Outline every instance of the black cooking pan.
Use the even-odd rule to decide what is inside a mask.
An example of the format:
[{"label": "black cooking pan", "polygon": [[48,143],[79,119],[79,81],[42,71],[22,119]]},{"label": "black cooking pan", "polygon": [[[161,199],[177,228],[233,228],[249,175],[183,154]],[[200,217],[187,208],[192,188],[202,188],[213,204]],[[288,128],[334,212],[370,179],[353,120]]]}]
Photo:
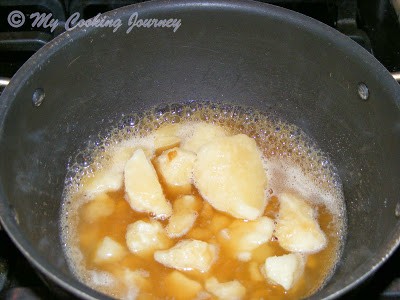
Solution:
[{"label": "black cooking pan", "polygon": [[[67,166],[80,149],[107,131],[123,114],[142,111],[159,104],[205,100],[251,106],[262,111],[273,111],[282,118],[297,125],[318,142],[319,147],[331,157],[343,182],[348,220],[347,237],[341,261],[333,277],[313,298],[334,298],[348,291],[372,274],[388,257],[400,242],[400,110],[400,88],[387,71],[368,53],[348,38],[315,20],[274,6],[244,1],[156,1],[122,8],[105,14],[110,18],[121,18],[122,26],[113,33],[113,28],[85,28],[66,32],[42,48],[19,70],[1,96],[0,107],[0,215],[3,226],[21,251],[41,273],[68,291],[83,298],[105,297],[75,280],[67,266],[60,241],[59,220],[60,207]],[[140,18],[181,18],[182,24],[176,32],[167,28],[135,28],[127,35],[128,20],[135,11]]]}]

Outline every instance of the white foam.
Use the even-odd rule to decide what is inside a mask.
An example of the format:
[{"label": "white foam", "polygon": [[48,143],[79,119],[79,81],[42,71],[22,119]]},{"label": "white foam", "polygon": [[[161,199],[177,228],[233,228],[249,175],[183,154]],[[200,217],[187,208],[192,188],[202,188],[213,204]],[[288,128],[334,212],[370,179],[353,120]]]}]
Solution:
[{"label": "white foam", "polygon": [[111,274],[106,272],[100,271],[88,271],[89,279],[94,285],[109,287],[116,283],[115,282],[115,277]]},{"label": "white foam", "polygon": [[269,181],[269,186],[272,190],[274,195],[278,195],[284,192],[293,192],[301,196],[312,204],[323,204],[334,214],[339,217],[342,215],[343,207],[343,203],[342,194],[336,189],[327,189],[322,186],[322,183],[317,181],[318,179],[314,178],[303,171],[301,167],[286,159],[271,159],[266,162],[266,168]]}]

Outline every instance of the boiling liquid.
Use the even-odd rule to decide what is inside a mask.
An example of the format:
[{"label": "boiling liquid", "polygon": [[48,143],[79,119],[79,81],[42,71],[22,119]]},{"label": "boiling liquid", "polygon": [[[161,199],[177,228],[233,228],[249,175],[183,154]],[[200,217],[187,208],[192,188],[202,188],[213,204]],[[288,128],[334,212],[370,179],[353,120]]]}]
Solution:
[{"label": "boiling liquid", "polygon": [[[269,200],[264,215],[276,220],[279,209],[278,197],[280,192],[289,190],[301,195],[316,209],[319,225],[327,237],[328,242],[326,247],[318,253],[308,255],[303,275],[289,291],[285,291],[281,286],[271,284],[261,275],[260,268],[267,257],[290,253],[280,247],[274,235],[269,243],[262,245],[253,251],[251,260],[247,263],[237,260],[229,247],[224,242],[220,232],[236,219],[214,209],[202,199],[194,186],[191,193],[203,202],[194,226],[188,233],[174,242],[184,239],[196,239],[220,245],[218,259],[207,273],[201,273],[197,271],[182,271],[186,276],[197,281],[203,285],[206,279],[214,276],[221,282],[237,280],[246,288],[246,299],[295,299],[308,296],[320,288],[332,272],[339,257],[344,233],[344,210],[341,186],[332,166],[327,159],[296,126],[286,124],[269,116],[235,107],[219,106],[203,104],[192,106],[171,106],[160,114],[156,109],[141,116],[133,116],[107,139],[107,145],[92,151],[92,163],[75,169],[76,175],[68,182],[65,192],[65,203],[62,214],[63,237],[66,253],[72,270],[81,281],[112,296],[121,298],[137,296],[137,290],[118,281],[117,277],[124,268],[143,271],[150,284],[140,291],[138,299],[173,298],[180,299],[182,287],[175,289],[165,283],[165,278],[172,270],[156,262],[152,257],[142,258],[130,253],[120,261],[113,263],[97,264],[93,262],[94,254],[99,244],[106,235],[120,243],[129,251],[126,245],[125,236],[127,226],[139,220],[147,221],[151,219],[148,215],[133,211],[124,197],[124,190],[108,193],[115,205],[115,211],[110,215],[91,223],[85,219],[85,208],[89,205],[85,191],[85,182],[96,175],[96,170],[107,163],[107,149],[112,149],[113,145],[124,143],[131,145],[165,123],[181,123],[189,132],[195,122],[208,122],[224,127],[232,134],[243,133],[255,139],[264,156],[265,166],[269,179],[268,193]],[[172,203],[180,195],[170,190],[161,182],[166,198]],[[161,221],[164,227],[169,221]],[[135,124],[131,126],[133,119]]]}]

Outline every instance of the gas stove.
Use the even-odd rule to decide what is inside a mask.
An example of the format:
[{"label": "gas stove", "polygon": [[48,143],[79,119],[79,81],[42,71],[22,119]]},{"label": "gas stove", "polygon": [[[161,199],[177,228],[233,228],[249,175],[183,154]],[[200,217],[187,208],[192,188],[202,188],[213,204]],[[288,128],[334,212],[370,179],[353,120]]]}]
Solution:
[{"label": "gas stove", "polygon": [[[80,18],[86,20],[100,13],[123,6],[144,1],[134,0],[42,0],[35,3],[27,0],[0,0],[0,93],[9,80],[27,59],[45,44],[65,30],[65,24],[73,14],[79,13]],[[392,73],[396,80],[400,82],[400,0],[270,0],[265,2],[284,7],[302,13],[318,20],[344,33],[369,51]],[[40,277],[13,244],[0,225],[0,299],[41,299],[56,298],[49,287]],[[390,259],[368,280],[355,290],[345,295],[343,299],[363,298],[368,299],[400,299],[400,249],[398,249]],[[26,16],[36,13],[49,15],[58,20],[58,24],[49,24],[49,26],[34,26],[30,23],[10,25],[10,14],[14,11],[22,12]],[[20,16],[13,19],[18,23]]]}]

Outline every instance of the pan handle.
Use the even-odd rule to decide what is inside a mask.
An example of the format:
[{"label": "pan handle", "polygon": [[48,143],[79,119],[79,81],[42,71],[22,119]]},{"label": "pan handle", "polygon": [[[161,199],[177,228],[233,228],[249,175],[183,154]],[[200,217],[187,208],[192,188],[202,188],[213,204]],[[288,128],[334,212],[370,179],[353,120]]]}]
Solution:
[{"label": "pan handle", "polygon": [[10,80],[9,78],[1,77],[0,78],[0,88],[4,88],[9,84]]},{"label": "pan handle", "polygon": [[400,70],[399,72],[395,72],[391,73],[393,77],[396,81],[400,83]]}]

